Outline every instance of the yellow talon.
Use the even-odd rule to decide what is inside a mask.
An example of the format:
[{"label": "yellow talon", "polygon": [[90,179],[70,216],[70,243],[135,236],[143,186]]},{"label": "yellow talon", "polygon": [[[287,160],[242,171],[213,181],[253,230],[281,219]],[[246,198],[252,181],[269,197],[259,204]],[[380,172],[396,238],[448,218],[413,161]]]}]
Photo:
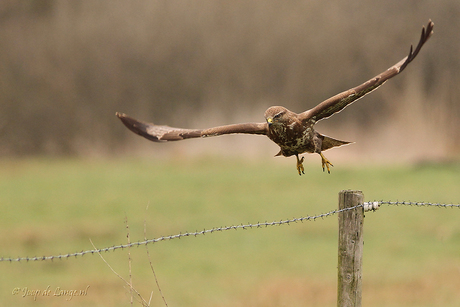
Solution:
[{"label": "yellow talon", "polygon": [[303,161],[304,161],[304,157],[303,156],[300,160],[297,154],[296,156],[297,160],[297,169],[300,176],[302,173],[305,174],[304,172]]},{"label": "yellow talon", "polygon": [[326,166],[328,173],[330,173],[330,169],[329,165],[332,166],[333,166],[327,158],[321,153],[319,153],[322,159],[322,163],[323,173],[325,169]]}]

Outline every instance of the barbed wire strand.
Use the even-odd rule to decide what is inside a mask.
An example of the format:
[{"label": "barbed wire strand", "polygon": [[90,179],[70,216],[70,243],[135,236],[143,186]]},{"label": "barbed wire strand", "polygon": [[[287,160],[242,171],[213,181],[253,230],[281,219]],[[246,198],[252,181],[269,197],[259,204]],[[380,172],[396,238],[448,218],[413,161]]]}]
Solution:
[{"label": "barbed wire strand", "polygon": [[1,257],[0,262],[17,262],[42,261],[60,259],[65,259],[74,258],[88,254],[96,254],[104,252],[114,251],[120,249],[129,248],[135,246],[145,245],[162,241],[177,239],[184,237],[194,237],[205,234],[230,230],[259,228],[271,226],[289,225],[291,223],[310,221],[315,221],[320,218],[323,219],[339,213],[363,207],[365,211],[376,211],[381,205],[400,206],[432,207],[455,208],[460,208],[460,204],[448,204],[425,202],[397,201],[375,201],[371,202],[365,202],[362,204],[347,208],[334,210],[317,215],[269,222],[260,222],[253,224],[244,224],[211,228],[212,229],[205,229],[200,231],[180,233],[175,235],[165,236],[146,240],[111,246],[105,248],[82,251],[73,253],[61,254],[56,256],[26,257],[19,257],[15,258],[7,257]]}]

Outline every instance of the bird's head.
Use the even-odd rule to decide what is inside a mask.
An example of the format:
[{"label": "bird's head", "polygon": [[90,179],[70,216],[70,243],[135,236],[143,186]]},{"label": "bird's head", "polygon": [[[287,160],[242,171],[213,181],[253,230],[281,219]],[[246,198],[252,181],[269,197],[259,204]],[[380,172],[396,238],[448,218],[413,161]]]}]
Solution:
[{"label": "bird's head", "polygon": [[277,125],[286,124],[287,121],[289,121],[289,117],[288,114],[290,111],[283,107],[279,106],[272,106],[266,110],[264,116],[269,126],[273,125]]}]

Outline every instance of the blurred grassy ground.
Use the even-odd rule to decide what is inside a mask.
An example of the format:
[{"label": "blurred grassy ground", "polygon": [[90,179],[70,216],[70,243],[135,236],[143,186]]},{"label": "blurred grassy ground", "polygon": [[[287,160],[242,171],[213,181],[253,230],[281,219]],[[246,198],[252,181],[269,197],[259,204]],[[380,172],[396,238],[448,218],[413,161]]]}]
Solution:
[{"label": "blurred grassy ground", "polygon": [[[5,159],[0,161],[0,244],[2,257],[55,255],[91,249],[90,237],[98,248],[126,243],[125,216],[128,220],[131,241],[143,240],[143,222],[147,221],[147,236],[151,238],[226,225],[278,220],[327,212],[337,207],[338,192],[343,189],[358,189],[364,192],[366,200],[403,200],[460,203],[460,164],[397,167],[336,165],[330,175],[321,171],[318,157],[309,156],[305,176],[299,177],[296,172],[294,159],[288,163],[279,159],[257,161],[207,159],[155,161],[132,159],[114,160],[38,159]],[[162,290],[170,306],[332,306],[336,305],[337,217],[330,217],[323,220],[259,229],[231,231],[158,243],[149,248]],[[366,214],[365,226],[363,306],[459,306],[460,299],[460,210],[452,209],[400,207],[383,207],[376,212]],[[124,285],[97,256],[86,255],[75,259],[27,263],[0,263],[0,300],[8,306],[129,306],[129,295]],[[135,286],[147,300],[153,290],[152,306],[163,306],[150,269],[144,246],[131,249],[133,281]],[[89,285],[88,295],[67,301],[62,297],[23,297],[11,294],[15,287],[44,290],[49,285],[52,292],[58,287],[65,289],[83,289]],[[102,254],[119,273],[128,278],[128,250]]]}]

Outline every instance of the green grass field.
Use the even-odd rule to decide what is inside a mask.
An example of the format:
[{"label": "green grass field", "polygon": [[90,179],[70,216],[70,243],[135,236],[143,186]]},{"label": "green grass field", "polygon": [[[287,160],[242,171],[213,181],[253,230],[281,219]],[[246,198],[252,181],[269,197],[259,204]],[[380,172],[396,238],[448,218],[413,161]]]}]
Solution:
[{"label": "green grass field", "polygon": [[[202,160],[164,161],[126,159],[112,160],[36,159],[0,160],[0,257],[47,256],[92,249],[90,238],[98,248],[127,243],[126,217],[128,221],[130,241],[143,240],[145,219],[148,238],[152,238],[227,225],[271,221],[324,213],[337,208],[338,192],[344,189],[363,190],[366,200],[402,200],[460,203],[460,164],[395,167],[359,167],[336,164],[329,176],[316,163],[306,165],[306,176],[297,176],[293,160],[288,163],[273,159],[258,162],[211,158]],[[335,306],[337,281],[337,215],[316,221],[256,229],[228,231],[161,242],[148,246],[160,285],[169,306]],[[460,306],[460,209],[450,209],[382,206],[378,211],[367,213],[364,226],[363,306]],[[96,254],[64,260],[12,263],[0,262],[0,300],[3,306],[130,306],[130,295],[125,285]],[[164,306],[151,271],[145,246],[130,248],[133,283],[147,301],[152,293],[152,306]],[[102,254],[119,274],[129,279],[128,249]],[[51,295],[57,289],[79,290],[88,287],[87,295],[70,299]],[[49,286],[51,296],[22,297],[22,293],[13,294],[14,289],[44,290]]]}]

